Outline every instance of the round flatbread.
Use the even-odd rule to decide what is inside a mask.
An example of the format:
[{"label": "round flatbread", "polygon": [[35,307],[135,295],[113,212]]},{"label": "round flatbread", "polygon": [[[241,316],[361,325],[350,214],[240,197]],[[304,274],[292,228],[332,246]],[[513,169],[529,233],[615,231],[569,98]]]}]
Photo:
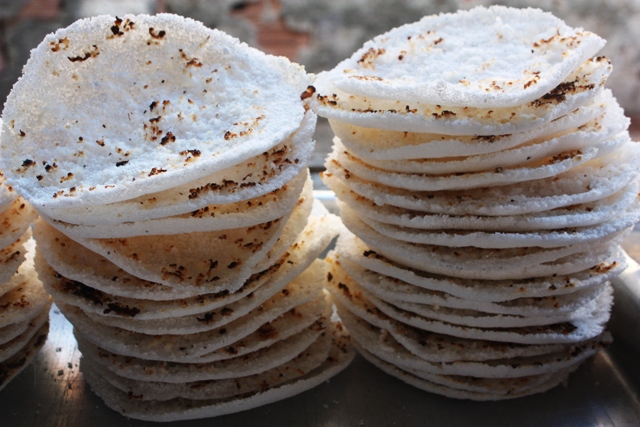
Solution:
[{"label": "round flatbread", "polygon": [[370,97],[350,94],[340,90],[329,79],[328,75],[320,74],[315,81],[316,94],[310,98],[312,107],[318,115],[357,126],[370,127],[403,132],[423,132],[452,135],[474,135],[493,136],[527,131],[561,117],[586,104],[598,95],[611,71],[611,65],[607,58],[600,57],[587,60],[577,68],[561,83],[554,89],[538,98],[514,107],[493,107],[489,105],[482,108],[422,103],[398,100],[386,100]]},{"label": "round flatbread", "polygon": [[554,134],[563,134],[601,116],[608,109],[616,108],[617,103],[609,89],[603,89],[593,100],[573,111],[555,120],[527,131],[510,134],[482,136],[478,135],[454,136],[441,134],[392,131],[376,128],[361,127],[334,120],[329,120],[332,130],[345,146],[357,156],[367,160],[375,160],[379,161],[469,156],[486,154],[512,148],[523,144],[528,141],[544,138]]},{"label": "round flatbread", "polygon": [[378,205],[390,205],[422,212],[451,215],[496,216],[529,214],[596,201],[610,196],[623,188],[636,179],[640,170],[640,150],[637,143],[632,143],[629,151],[619,151],[572,169],[555,177],[495,187],[478,188],[471,190],[462,190],[427,192],[420,192],[396,188],[363,179],[331,162],[326,163],[327,170],[324,174],[334,176],[356,193],[373,201]]},{"label": "round flatbread", "polygon": [[196,232],[212,231],[254,226],[261,223],[275,220],[285,215],[293,209],[304,189],[305,193],[311,192],[313,185],[308,171],[304,171],[283,186],[263,196],[245,201],[221,205],[209,205],[186,214],[162,218],[114,224],[79,225],[53,219],[41,213],[40,216],[49,222],[55,222],[57,228],[65,234],[77,238],[112,238],[157,235],[173,235]]},{"label": "round flatbread", "polygon": [[347,238],[340,238],[337,243],[336,250],[340,257],[371,271],[378,275],[390,277],[394,282],[396,292],[402,292],[402,282],[430,291],[446,293],[460,298],[478,303],[511,301],[523,298],[535,298],[556,297],[599,286],[617,276],[627,267],[624,252],[617,247],[610,257],[598,264],[590,265],[575,273],[569,274],[560,274],[526,279],[480,280],[476,278],[463,279],[426,272],[422,269],[412,268],[391,260],[372,249],[357,238],[349,238],[350,232],[342,234]]},{"label": "round flatbread", "polygon": [[300,125],[306,110],[300,96],[311,80],[303,68],[282,57],[268,56],[217,30],[209,29],[199,22],[175,15],[159,14],[116,17],[106,15],[80,20],[47,36],[32,53],[21,79],[16,83],[5,104],[1,142],[4,153],[0,165],[11,182],[37,209],[50,206],[83,206],[116,202],[178,186],[232,166],[271,148],[290,136]]},{"label": "round flatbread", "polygon": [[313,388],[332,377],[344,369],[353,359],[355,354],[350,344],[349,338],[339,322],[333,327],[334,335],[328,357],[319,367],[283,384],[264,390],[254,391],[224,399],[197,400],[178,398],[167,401],[152,401],[142,402],[130,399],[129,394],[108,383],[101,375],[97,375],[91,370],[87,371],[86,378],[94,392],[102,398],[108,406],[128,417],[150,421],[172,421],[212,417],[242,411],[283,399]]},{"label": "round flatbread", "polygon": [[634,203],[638,200],[638,183],[633,181],[620,191],[606,198],[592,202],[539,212],[520,215],[488,216],[478,215],[446,215],[435,213],[429,213],[388,205],[379,206],[374,201],[359,195],[350,189],[341,181],[331,174],[323,174],[323,181],[336,195],[340,201],[346,204],[357,213],[359,217],[363,219],[367,218],[387,224],[426,230],[450,230],[501,231],[506,232],[548,230],[577,227],[582,227],[599,224],[609,220],[612,212],[624,212]]},{"label": "round flatbread", "polygon": [[289,138],[272,148],[229,168],[163,191],[151,193],[131,199],[119,202],[78,207],[68,206],[59,207],[51,206],[39,206],[39,211],[44,211],[51,217],[72,223],[90,225],[119,224],[130,221],[143,221],[189,213],[215,205],[230,204],[259,198],[282,187],[302,173],[314,148],[312,137],[315,128],[316,118],[314,114],[306,112],[300,127]]},{"label": "round flatbread", "polygon": [[453,13],[427,16],[416,22],[398,27],[371,40],[327,74],[336,86],[347,93],[385,99],[409,101],[450,106],[489,107],[512,107],[532,101],[551,91],[585,60],[594,55],[604,46],[604,40],[589,31],[569,27],[564,22],[550,14],[537,9],[520,9],[492,6]]}]

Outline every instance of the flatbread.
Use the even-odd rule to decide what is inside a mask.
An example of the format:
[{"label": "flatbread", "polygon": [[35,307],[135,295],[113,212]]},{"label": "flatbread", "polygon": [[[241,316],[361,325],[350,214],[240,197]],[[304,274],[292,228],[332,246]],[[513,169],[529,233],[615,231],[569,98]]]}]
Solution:
[{"label": "flatbread", "polygon": [[21,350],[8,359],[0,363],[0,391],[14,378],[31,363],[41,348],[45,344],[49,329],[48,320],[37,332]]},{"label": "flatbread", "polygon": [[406,101],[396,98],[389,100],[346,93],[336,87],[328,74],[319,74],[314,83],[317,92],[310,98],[312,107],[317,114],[326,118],[362,127],[370,127],[403,132],[423,132],[452,135],[483,135],[490,136],[524,132],[547,123],[565,115],[587,103],[596,96],[611,72],[611,65],[608,59],[601,57],[587,60],[571,72],[566,79],[552,90],[538,98],[512,107],[496,107],[487,105],[480,108],[463,106],[449,106],[445,104],[426,104],[415,101]]},{"label": "flatbread", "polygon": [[[476,386],[481,386],[483,381],[487,379],[526,379],[530,376],[545,375],[551,373],[558,374],[564,370],[573,368],[612,342],[610,334],[606,333],[591,340],[571,346],[566,346],[562,350],[542,355],[526,357],[506,358],[483,362],[465,362],[464,357],[454,363],[437,363],[429,362],[414,355],[383,331],[354,316],[347,311],[341,310],[341,316],[345,316],[344,322],[358,347],[364,349],[389,363],[393,364],[416,375],[431,377],[431,375],[464,376],[477,381]],[[517,381],[512,381],[509,388],[519,385]],[[481,390],[486,393],[492,390]],[[429,378],[433,381],[438,378]]]},{"label": "flatbread", "polygon": [[321,282],[324,270],[319,261],[313,264],[306,270],[296,277],[297,270],[284,271],[276,276],[271,280],[254,291],[249,296],[218,308],[189,315],[169,317],[146,319],[135,316],[106,316],[101,313],[86,313],[92,320],[105,325],[150,335],[189,335],[208,331],[222,327],[245,316],[257,317],[264,312],[269,312],[270,318],[262,320],[267,321],[272,320],[297,306],[313,300],[321,291]]},{"label": "flatbread", "polygon": [[353,94],[395,100],[412,101],[450,106],[489,107],[512,107],[532,101],[551,91],[585,60],[594,55],[604,46],[604,40],[591,32],[567,26],[562,20],[538,9],[521,9],[493,6],[488,8],[478,7],[467,11],[427,16],[416,22],[398,27],[369,41],[351,56],[326,73],[340,90]]},{"label": "flatbread", "polygon": [[207,380],[229,379],[258,374],[288,362],[310,346],[322,334],[319,330],[314,336],[299,334],[251,354],[224,360],[202,364],[149,361],[128,356],[121,356],[95,346],[86,341],[81,335],[77,337],[79,348],[83,355],[100,364],[116,374],[128,378],[141,381],[159,381],[177,384]]},{"label": "flatbread", "polygon": [[419,192],[395,188],[362,179],[352,172],[341,168],[331,162],[326,162],[327,173],[339,179],[356,193],[373,201],[379,205],[390,205],[423,212],[451,215],[476,215],[498,216],[527,214],[596,201],[612,195],[636,179],[640,170],[640,151],[634,147],[630,152],[617,152],[575,168],[554,177],[504,186],[466,190],[430,192]]},{"label": "flatbread", "polygon": [[36,213],[34,209],[19,196],[4,210],[0,214],[0,248],[4,248],[10,245],[24,234],[32,221],[36,218]]},{"label": "flatbread", "polygon": [[33,269],[23,273],[17,274],[11,278],[19,284],[10,291],[0,297],[0,328],[13,324],[27,322],[37,316],[44,308],[50,304],[50,299]]},{"label": "flatbread", "polygon": [[[114,353],[143,359],[181,363],[190,362],[203,362],[223,360],[258,350],[299,333],[309,328],[311,334],[316,333],[313,325],[323,314],[326,304],[325,297],[319,294],[315,299],[277,317],[267,310],[258,316],[245,316],[223,327],[200,333],[187,335],[148,335],[100,324],[94,321],[76,307],[60,304],[59,308],[70,321],[78,332],[87,340]],[[240,340],[246,343],[241,345]]]},{"label": "flatbread", "polygon": [[[640,199],[626,209],[611,215],[608,221],[592,226],[571,228],[567,227],[557,230],[543,230],[520,232],[505,232],[497,231],[493,232],[449,229],[440,231],[415,229],[411,227],[399,226],[383,223],[367,217],[358,217],[367,225],[378,232],[388,237],[402,241],[451,247],[502,248],[531,247],[540,247],[549,248],[583,244],[600,240],[632,228],[640,217]],[[338,205],[342,211],[348,211],[353,215],[358,215],[350,207],[338,201]]]},{"label": "flatbread", "polygon": [[[236,293],[225,290],[213,294],[205,289],[196,286],[189,288],[174,288],[157,283],[144,280],[126,272],[105,258],[81,246],[52,227],[44,227],[42,222],[37,223],[34,231],[38,242],[39,254],[55,270],[63,276],[114,297],[132,298],[136,300],[161,301],[182,300],[205,301],[205,304],[232,300],[243,295],[266,280],[281,262],[298,264],[300,258],[309,261],[322,251],[337,234],[339,219],[334,216],[324,216],[320,218],[311,216],[307,225],[301,220],[291,231],[288,223],[278,242],[267,255],[254,269],[250,277]],[[200,303],[189,302],[190,309],[200,307]],[[127,302],[113,298],[124,306],[134,306]],[[288,245],[279,250],[281,242]]]},{"label": "flatbread", "polygon": [[25,260],[25,255],[27,252],[25,245],[31,238],[31,232],[30,228],[27,228],[23,235],[22,235],[12,243],[4,248],[0,249],[0,271],[0,290],[4,291],[0,293],[1,295],[14,287],[12,284],[7,284]]},{"label": "flatbread", "polygon": [[[625,141],[629,139],[627,131],[629,124],[629,119],[625,117],[621,108],[615,104],[607,107],[606,111],[599,117],[580,124],[576,127],[567,131],[554,133],[545,137],[526,140],[523,144],[502,150],[480,155],[472,155],[465,153],[458,156],[450,156],[435,158],[427,156],[418,159],[384,160],[370,159],[366,157],[360,157],[346,146],[341,139],[340,142],[350,154],[371,166],[384,171],[433,175],[439,175],[487,171],[492,171],[499,167],[505,169],[524,166],[542,160],[549,158],[564,152],[577,151],[582,151],[590,147],[597,147],[601,153],[611,152],[620,146]],[[473,142],[465,144],[472,152]]]},{"label": "flatbread", "polygon": [[[300,96],[309,83],[309,77],[300,66],[280,57],[268,56],[219,31],[206,28],[202,23],[175,15],[160,14],[116,17],[106,15],[80,20],[47,36],[32,53],[23,74],[7,99],[3,115],[2,147],[5,153],[0,166],[13,184],[37,209],[47,206],[83,206],[116,202],[175,187],[224,169],[265,151],[282,141],[300,126],[305,109]],[[153,167],[167,171],[153,174]]]},{"label": "flatbread", "polygon": [[48,323],[49,315],[49,310],[51,306],[51,302],[49,302],[43,310],[34,318],[27,322],[27,327],[22,333],[11,340],[0,345],[0,363],[4,362],[25,348],[25,347],[37,333],[45,331],[41,329],[45,323]]},{"label": "flatbread", "polygon": [[41,216],[49,222],[55,222],[58,229],[65,234],[78,238],[114,238],[140,236],[178,234],[197,232],[212,231],[253,226],[262,223],[275,220],[285,215],[293,209],[304,187],[307,194],[312,190],[312,183],[307,171],[301,173],[290,182],[264,196],[246,201],[223,205],[209,205],[187,214],[162,218],[116,224],[82,225],[73,224],[53,219],[41,213]]},{"label": "flatbread", "polygon": [[[359,285],[378,298],[406,310],[418,313],[421,307],[433,309],[450,308],[474,311],[477,316],[483,313],[501,314],[524,317],[544,317],[547,322],[551,316],[573,313],[600,295],[606,287],[605,283],[587,287],[575,288],[573,292],[558,295],[530,298],[516,298],[507,302],[489,302],[457,297],[446,292],[429,290],[364,268],[345,257],[341,257],[335,253],[329,256],[338,261],[347,274],[355,280]],[[485,284],[486,287],[500,287],[490,282]],[[450,286],[457,286],[454,282]]]},{"label": "flatbread", "polygon": [[365,296],[354,280],[334,267],[331,271],[332,277],[329,281],[328,289],[334,298],[353,312],[358,312],[359,317],[367,317],[366,311],[379,312],[385,317],[415,328],[437,333],[461,338],[497,341],[508,343],[531,344],[577,343],[596,337],[604,331],[604,325],[609,319],[612,300],[611,288],[600,296],[592,311],[583,318],[557,324],[541,326],[508,328],[502,329],[461,326],[433,319],[423,318],[397,308],[370,295]]},{"label": "flatbread", "polygon": [[52,217],[72,223],[89,225],[116,224],[128,221],[141,221],[178,215],[205,208],[210,205],[229,204],[261,197],[280,188],[300,174],[313,150],[314,144],[312,138],[317,118],[311,113],[306,113],[299,128],[288,138],[274,147],[231,167],[166,190],[147,194],[131,199],[118,202],[77,207],[64,205],[60,207],[38,206],[39,211],[45,211]]},{"label": "flatbread", "polygon": [[341,181],[331,174],[324,174],[323,181],[335,193],[337,198],[356,212],[364,222],[368,218],[382,223],[425,230],[447,230],[451,229],[462,230],[515,232],[562,229],[595,225],[605,222],[610,219],[611,212],[625,212],[638,198],[638,184],[634,181],[613,195],[596,201],[539,212],[519,215],[488,216],[478,215],[449,215],[434,213],[429,213],[388,205],[379,206],[373,201],[354,192]]},{"label": "flatbread", "polygon": [[459,190],[507,185],[520,182],[528,182],[556,176],[609,153],[617,147],[621,147],[619,152],[632,156],[637,147],[636,143],[631,141],[627,132],[603,142],[603,151],[594,146],[578,150],[568,150],[540,159],[511,167],[505,167],[499,166],[493,169],[476,172],[457,171],[440,175],[433,175],[391,172],[375,168],[363,162],[350,154],[338,140],[334,140],[333,150],[326,160],[326,164],[333,163],[333,168],[339,168],[347,171],[351,174],[371,182],[375,182],[386,186],[414,191],[426,191]]},{"label": "flatbread", "polygon": [[604,88],[593,100],[573,111],[553,121],[526,131],[509,134],[485,136],[473,135],[462,135],[456,136],[441,134],[392,131],[375,128],[360,127],[329,119],[332,130],[349,150],[362,159],[378,161],[454,157],[480,155],[506,150],[523,144],[528,141],[547,138],[553,135],[561,135],[599,117],[607,110],[616,110],[620,109],[610,90]]},{"label": "flatbread", "polygon": [[368,361],[383,371],[417,388],[425,391],[442,395],[452,398],[473,400],[478,401],[489,401],[511,399],[522,397],[533,394],[541,393],[553,388],[566,381],[566,375],[554,375],[547,381],[534,387],[518,392],[506,394],[502,394],[475,392],[453,389],[418,377],[406,371],[400,369],[378,358],[367,351],[359,349],[361,355]]},{"label": "flatbread", "polygon": [[425,290],[446,293],[463,299],[479,302],[496,302],[511,301],[523,298],[535,298],[556,297],[601,285],[619,275],[627,266],[624,253],[619,248],[613,252],[611,257],[602,262],[575,273],[564,275],[560,274],[527,279],[481,280],[475,278],[463,279],[430,273],[414,268],[404,266],[387,258],[373,250],[359,239],[342,239],[338,240],[336,250],[341,259],[345,259],[374,272]]},{"label": "flatbread", "polygon": [[[139,278],[173,287],[193,288],[194,286],[210,293],[226,290],[230,292],[237,290],[252,273],[255,266],[276,243],[289,219],[293,222],[305,222],[311,209],[313,199],[310,194],[303,194],[293,212],[279,219],[250,227],[229,230],[194,233],[175,236],[143,236],[121,239],[78,239],[82,245],[106,258],[124,270]],[[36,224],[36,228],[45,226],[40,219]]]},{"label": "flatbread", "polygon": [[139,397],[139,400],[148,401],[152,400],[165,401],[177,398],[184,398],[196,400],[221,399],[251,392],[261,391],[268,387],[273,387],[282,384],[316,368],[327,358],[330,347],[330,337],[328,333],[323,337],[319,338],[305,351],[298,355],[290,361],[262,373],[246,377],[221,380],[199,381],[181,384],[173,384],[156,381],[136,381],[113,374],[108,370],[91,361],[88,357],[83,358],[81,363],[84,371],[91,370],[97,373],[123,392]]},{"label": "flatbread", "polygon": [[[251,296],[253,305],[256,300],[254,292],[264,293],[263,288],[272,289],[274,293],[282,289],[287,283],[307,269],[326,247],[334,235],[312,227],[305,235],[276,262],[267,269],[253,274],[238,291],[231,293],[224,291],[212,294],[203,294],[190,297],[176,295],[176,299],[160,301],[146,298],[157,294],[146,290],[135,293],[135,286],[121,284],[120,288],[126,288],[124,292],[118,288],[118,283],[125,278],[114,281],[109,280],[111,287],[100,286],[101,290],[64,277],[46,264],[41,252],[36,255],[36,266],[47,291],[59,301],[81,307],[85,312],[114,317],[134,317],[138,319],[159,319],[206,313]],[[160,296],[167,296],[163,288]],[[118,294],[109,293],[113,288]],[[130,296],[117,295],[123,293]]]},{"label": "flatbread", "polygon": [[328,358],[320,367],[294,380],[273,388],[251,394],[226,399],[197,401],[186,399],[177,399],[159,402],[147,402],[143,404],[109,384],[100,375],[94,375],[90,369],[87,373],[86,378],[94,392],[102,398],[108,406],[128,417],[150,421],[171,421],[200,418],[213,417],[249,409],[289,397],[315,387],[338,373],[346,367],[353,358],[355,354],[351,348],[344,332],[339,332],[343,336],[333,342]]},{"label": "flatbread", "polygon": [[350,233],[342,233],[337,244],[344,240],[360,238],[376,253],[407,267],[460,278],[481,280],[486,279],[490,280],[519,279],[547,276],[555,274],[562,275],[574,273],[595,266],[612,256],[624,235],[623,233],[618,233],[593,242],[587,248],[580,244],[553,248],[539,248],[533,247],[506,249],[485,249],[472,247],[452,248],[443,246],[419,244],[399,241],[378,233],[348,211],[344,211],[341,216]]},{"label": "flatbread", "polygon": [[316,230],[322,230],[327,246],[331,239],[338,235],[338,232],[341,227],[340,219],[334,215],[322,211],[319,215],[315,212],[323,203],[314,198],[311,209],[311,216],[307,216],[306,224],[302,219],[294,221],[290,220],[287,224],[278,240],[271,249],[255,267],[253,272],[258,272],[267,268],[279,259],[287,251],[295,247],[298,242],[302,243],[303,240],[308,239],[307,241],[313,240],[312,236],[317,234]]}]

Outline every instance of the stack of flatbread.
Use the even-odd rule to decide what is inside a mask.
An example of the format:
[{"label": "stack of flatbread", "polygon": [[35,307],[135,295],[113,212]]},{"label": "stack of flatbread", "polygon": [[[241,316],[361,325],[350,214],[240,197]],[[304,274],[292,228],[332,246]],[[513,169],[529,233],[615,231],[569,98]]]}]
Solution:
[{"label": "stack of flatbread", "polygon": [[339,323],[331,324],[331,310],[322,288],[326,265],[316,259],[337,233],[339,220],[314,204],[307,162],[314,145],[312,139],[316,118],[303,101],[309,78],[302,68],[284,59],[268,56],[198,22],[173,15],[140,16],[83,19],[47,37],[33,53],[5,106],[2,146],[8,181],[42,214],[33,228],[38,247],[36,265],[42,281],[64,315],[71,321],[83,357],[81,370],[92,388],[113,409],[133,418],[162,421],[213,416],[246,409],[287,397],[319,384],[345,367],[352,357],[347,336]]},{"label": "stack of flatbread", "polygon": [[51,299],[44,289],[34,269],[33,260],[34,246],[29,225],[36,216],[34,209],[19,196],[5,181],[4,175],[0,173],[0,351],[0,391],[31,362],[46,340],[49,328],[48,315],[51,304]]},{"label": "stack of flatbread", "polygon": [[428,17],[375,38],[334,69],[316,77],[312,106],[320,115],[328,117],[336,136],[323,179],[337,195],[343,221],[349,231],[340,235],[327,280],[343,320],[363,356],[387,372],[421,389],[453,397],[480,400],[506,399],[541,392],[561,383],[580,363],[611,341],[605,327],[613,300],[609,280],[625,268],[619,240],[639,218],[636,178],[639,172],[640,150],[627,133],[629,121],[604,83],[612,68],[607,58],[595,56],[605,42],[593,33],[571,27],[541,10],[493,7]]}]

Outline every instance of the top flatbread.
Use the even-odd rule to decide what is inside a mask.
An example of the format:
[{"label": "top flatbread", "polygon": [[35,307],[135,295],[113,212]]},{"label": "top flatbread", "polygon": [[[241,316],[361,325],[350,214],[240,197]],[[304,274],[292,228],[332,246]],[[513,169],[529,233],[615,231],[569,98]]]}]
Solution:
[{"label": "top flatbread", "polygon": [[5,104],[1,140],[3,152],[1,167],[12,185],[38,208],[42,206],[82,206],[120,201],[177,186],[226,168],[265,151],[282,141],[299,127],[305,111],[300,95],[310,82],[303,68],[281,57],[268,56],[217,30],[212,30],[193,20],[168,14],[115,17],[103,16],[81,20],[46,37],[32,53],[21,78],[15,85]]},{"label": "top flatbread", "polygon": [[450,106],[489,107],[511,107],[529,102],[552,90],[581,63],[598,52],[604,45],[605,41],[591,32],[569,27],[560,19],[538,9],[518,9],[495,6],[488,8],[476,8],[451,14],[427,16],[417,22],[396,28],[369,41],[349,58],[337,65],[329,74],[337,87],[348,93],[385,99],[413,101]]}]

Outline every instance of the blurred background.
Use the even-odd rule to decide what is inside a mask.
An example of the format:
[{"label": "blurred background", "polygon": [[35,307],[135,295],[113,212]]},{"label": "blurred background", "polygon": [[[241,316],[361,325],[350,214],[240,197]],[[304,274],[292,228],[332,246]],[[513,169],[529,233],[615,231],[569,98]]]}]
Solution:
[{"label": "blurred background", "polygon": [[[81,18],[102,14],[120,15],[127,14],[170,12],[197,19],[212,28],[218,28],[265,52],[284,56],[303,65],[312,73],[333,68],[341,60],[349,56],[366,41],[401,24],[415,21],[426,15],[472,8],[478,5],[500,4],[518,7],[536,7],[549,11],[566,21],[568,25],[593,31],[606,39],[607,43],[602,53],[612,60],[614,70],[607,83],[632,121],[631,132],[634,140],[640,140],[640,18],[640,0],[505,0],[501,2],[487,0],[209,0],[0,0],[0,101],[2,105],[28,58],[30,50],[38,45],[44,36]],[[316,190],[326,190],[318,174],[323,168],[324,159],[331,148],[333,134],[326,120],[319,119],[315,137],[316,149],[310,163]],[[635,259],[640,260],[640,227],[625,241],[625,248]]]}]

